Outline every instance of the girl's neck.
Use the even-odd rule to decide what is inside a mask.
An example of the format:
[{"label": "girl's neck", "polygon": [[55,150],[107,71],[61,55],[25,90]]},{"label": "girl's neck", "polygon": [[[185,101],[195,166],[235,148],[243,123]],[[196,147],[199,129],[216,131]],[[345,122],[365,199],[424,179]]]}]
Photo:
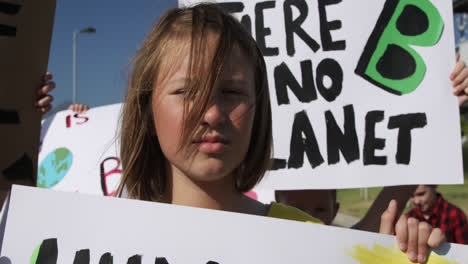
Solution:
[{"label": "girl's neck", "polygon": [[180,205],[219,210],[242,213],[261,215],[267,215],[267,207],[259,202],[251,199],[237,191],[233,183],[232,176],[227,176],[218,181],[208,182],[197,182],[176,169],[173,169],[167,178],[168,182],[166,188],[167,195],[164,200],[169,203]]}]

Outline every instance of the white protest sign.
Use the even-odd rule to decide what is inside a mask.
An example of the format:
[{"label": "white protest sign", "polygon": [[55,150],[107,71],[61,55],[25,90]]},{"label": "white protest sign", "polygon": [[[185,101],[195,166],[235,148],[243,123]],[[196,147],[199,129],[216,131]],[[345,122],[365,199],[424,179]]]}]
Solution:
[{"label": "white protest sign", "polygon": [[[273,122],[275,170],[271,171],[261,185],[266,188],[282,189],[329,188],[347,188],[386,185],[411,184],[454,184],[463,182],[459,120],[456,98],[452,95],[449,77],[455,63],[452,5],[451,1],[369,0],[337,1],[321,0],[245,1],[215,1],[240,20],[252,32],[265,56],[267,66],[273,115]],[[179,0],[180,6],[190,5],[201,1]]]},{"label": "white protest sign", "polygon": [[[92,263],[156,263],[160,264],[195,263],[226,264],[233,263],[313,263],[318,261],[330,263],[364,263],[410,263],[405,254],[395,251],[395,237],[379,234],[299,222],[211,210],[140,201],[107,197],[89,196],[76,193],[68,193],[29,187],[13,186],[1,255],[14,263],[52,264],[59,263],[87,264]],[[438,251],[442,256],[432,253],[427,263],[465,263],[468,258],[468,246],[453,244],[446,244]]]},{"label": "white protest sign", "polygon": [[[93,108],[86,112],[79,114],[68,110],[59,112],[42,123],[41,148],[39,153],[38,178],[36,186],[51,189],[109,196],[113,195],[121,179],[122,165],[121,165],[118,145],[119,141],[118,126],[122,104],[116,104]],[[252,198],[267,203],[275,199],[272,190],[253,190],[246,194]]]},{"label": "white protest sign", "polygon": [[121,166],[119,157],[118,138],[118,122],[120,114],[121,103],[107,106],[93,108],[86,112],[81,114],[70,111],[62,111],[43,123],[43,135],[39,158],[37,186],[47,188],[52,188],[66,191],[79,192],[91,194],[111,195],[117,188],[121,175]]}]

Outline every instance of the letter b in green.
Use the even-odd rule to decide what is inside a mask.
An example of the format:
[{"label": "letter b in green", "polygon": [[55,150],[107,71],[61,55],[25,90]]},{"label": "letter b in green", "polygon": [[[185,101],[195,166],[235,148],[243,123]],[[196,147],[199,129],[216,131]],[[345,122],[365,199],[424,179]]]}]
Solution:
[{"label": "letter b in green", "polygon": [[443,31],[444,23],[436,7],[428,0],[387,0],[384,6],[383,10],[360,58],[355,73],[375,85],[391,93],[399,95],[410,93],[416,89],[424,78],[426,67],[424,60],[411,46],[434,46],[439,40]]}]

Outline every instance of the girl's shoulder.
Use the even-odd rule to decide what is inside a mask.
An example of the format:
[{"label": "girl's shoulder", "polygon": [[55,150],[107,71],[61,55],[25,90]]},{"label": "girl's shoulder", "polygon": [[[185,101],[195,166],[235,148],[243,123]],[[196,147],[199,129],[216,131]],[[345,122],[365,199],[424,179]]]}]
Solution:
[{"label": "girl's shoulder", "polygon": [[297,221],[313,223],[318,224],[323,224],[323,222],[298,209],[297,208],[278,203],[274,202],[271,202],[269,210],[267,216],[277,218],[289,220],[293,220]]}]

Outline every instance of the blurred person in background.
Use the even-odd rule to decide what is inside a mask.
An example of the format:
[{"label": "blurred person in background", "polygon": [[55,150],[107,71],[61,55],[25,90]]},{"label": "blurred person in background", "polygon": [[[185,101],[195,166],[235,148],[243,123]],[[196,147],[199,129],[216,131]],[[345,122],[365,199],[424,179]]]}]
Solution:
[{"label": "blurred person in background", "polygon": [[462,210],[456,206],[444,200],[441,194],[437,192],[437,185],[419,185],[414,192],[410,200],[414,206],[406,215],[409,219],[410,217],[429,223],[434,228],[440,228],[446,235],[447,242],[464,244],[468,244],[468,224],[466,218],[466,216]]}]

